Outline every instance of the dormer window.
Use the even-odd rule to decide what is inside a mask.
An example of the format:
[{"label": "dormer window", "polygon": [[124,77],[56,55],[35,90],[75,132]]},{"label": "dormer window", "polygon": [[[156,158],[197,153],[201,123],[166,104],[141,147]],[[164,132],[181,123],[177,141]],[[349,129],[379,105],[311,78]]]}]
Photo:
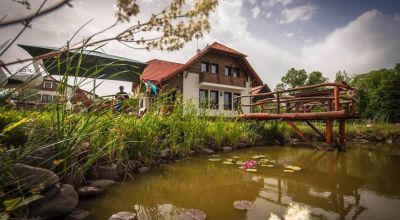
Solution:
[{"label": "dormer window", "polygon": [[240,69],[238,68],[234,68],[233,71],[233,77],[240,77]]},{"label": "dormer window", "polygon": [[218,74],[218,64],[211,64],[211,73],[216,74]]},{"label": "dormer window", "polygon": [[224,73],[225,76],[232,76],[232,68],[229,66],[225,66]]},{"label": "dormer window", "polygon": [[208,63],[204,62],[202,62],[201,65],[201,72],[208,72],[209,71],[208,68]]},{"label": "dormer window", "polygon": [[48,89],[52,89],[53,85],[52,86],[53,83],[48,81],[44,81],[43,86],[43,88]]}]

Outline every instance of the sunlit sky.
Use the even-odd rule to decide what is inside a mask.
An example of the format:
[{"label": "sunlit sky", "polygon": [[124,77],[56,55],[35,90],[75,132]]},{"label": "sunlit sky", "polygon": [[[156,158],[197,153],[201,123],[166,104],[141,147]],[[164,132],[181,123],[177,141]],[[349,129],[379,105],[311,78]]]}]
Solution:
[{"label": "sunlit sky", "polygon": [[[247,55],[250,62],[265,83],[273,88],[290,67],[303,68],[309,72],[317,69],[333,81],[335,73],[339,70],[345,70],[350,73],[362,73],[376,68],[391,67],[400,60],[400,0],[325,0],[321,1],[313,0],[222,0],[210,17],[212,31],[198,41],[200,49],[215,41],[219,42],[235,49]],[[115,0],[74,0],[71,7],[66,7],[34,20],[31,29],[27,31],[18,39],[16,43],[58,47],[64,44],[78,28],[91,19],[93,19],[79,34],[76,39],[81,39],[94,33],[111,24],[115,21]],[[133,50],[117,42],[111,42],[103,48],[104,52],[145,62],[155,58],[184,63],[194,55],[198,44],[195,39],[179,51],[171,52]],[[1,0],[0,5],[0,17],[7,15],[8,19],[24,14],[31,13],[38,4],[33,4],[33,9],[29,10],[11,0]],[[167,1],[147,0],[138,0],[142,10],[137,18],[131,21],[143,20],[152,13],[158,13]],[[27,53],[17,46],[13,46],[0,59],[6,62],[21,58],[30,57]],[[101,95],[116,93],[120,84],[130,88],[130,83],[113,82],[102,84],[96,91]],[[21,24],[0,29],[0,44],[13,37],[22,28]],[[100,37],[112,36],[119,28],[104,34]],[[49,4],[54,4],[55,0],[48,0]],[[16,70],[19,66],[14,66],[10,68]],[[85,89],[90,89],[90,82]]]}]

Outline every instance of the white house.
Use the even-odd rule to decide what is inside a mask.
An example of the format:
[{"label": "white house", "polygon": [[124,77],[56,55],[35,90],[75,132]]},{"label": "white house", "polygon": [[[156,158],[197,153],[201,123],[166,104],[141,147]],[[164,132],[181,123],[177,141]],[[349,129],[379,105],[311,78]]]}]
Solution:
[{"label": "white house", "polygon": [[[236,107],[237,103],[233,100],[235,96],[248,95],[257,87],[264,85],[267,87],[267,92],[271,90],[265,85],[247,60],[245,55],[233,49],[227,47],[219,43],[215,42],[202,50],[197,52],[197,54],[184,64],[162,60],[155,59],[147,62],[147,66],[144,71],[141,77],[143,81],[150,82],[163,90],[172,89],[176,91],[182,95],[184,102],[193,102],[196,108],[208,108],[211,115],[221,114],[230,115],[237,114]],[[250,113],[250,107],[243,107],[243,113]],[[250,103],[250,98],[242,99],[242,103],[246,104]]]}]

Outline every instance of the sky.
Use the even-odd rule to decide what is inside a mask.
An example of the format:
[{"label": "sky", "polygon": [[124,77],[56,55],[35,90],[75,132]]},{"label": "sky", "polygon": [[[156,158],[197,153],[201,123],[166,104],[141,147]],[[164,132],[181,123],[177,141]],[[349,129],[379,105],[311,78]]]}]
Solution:
[{"label": "sky", "polygon": [[[353,74],[367,72],[373,69],[393,67],[400,59],[400,0],[220,0],[217,9],[210,14],[211,31],[197,41],[188,42],[182,50],[172,52],[133,50],[117,42],[111,42],[103,48],[103,52],[145,62],[155,58],[184,63],[194,55],[198,45],[200,49],[216,41],[246,54],[249,61],[264,82],[273,88],[291,67],[304,69],[308,72],[319,70],[332,81],[336,72],[341,69]],[[73,7],[65,7],[33,21],[31,29],[27,31],[18,39],[17,43],[59,47],[65,44],[79,27],[88,21],[93,19],[74,39],[82,39],[106,27],[115,21],[116,0],[72,0]],[[0,16],[8,19],[33,12],[39,1],[33,1],[32,9],[28,10],[11,0],[1,0],[0,5]],[[132,22],[146,19],[150,14],[159,12],[168,0],[137,0],[142,12]],[[105,82],[96,90],[100,95],[115,94],[118,90],[118,84],[130,88],[130,83],[114,82]],[[29,57],[25,51],[14,45],[0,59],[6,62]],[[0,44],[15,36],[22,26],[16,25],[0,29]],[[111,36],[128,24],[124,24],[103,34],[98,38]],[[90,90],[91,82],[84,88]],[[49,0],[48,4],[54,4],[55,0]],[[10,67],[15,71],[19,66]],[[196,0],[187,0],[188,4]]]}]

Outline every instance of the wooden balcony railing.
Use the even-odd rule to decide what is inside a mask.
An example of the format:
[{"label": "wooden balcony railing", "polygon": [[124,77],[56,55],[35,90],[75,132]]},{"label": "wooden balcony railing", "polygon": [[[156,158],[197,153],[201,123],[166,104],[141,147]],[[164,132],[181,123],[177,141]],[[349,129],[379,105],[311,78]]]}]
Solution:
[{"label": "wooden balcony railing", "polygon": [[219,74],[215,74],[204,72],[202,73],[200,73],[200,83],[204,82],[220,84],[235,86],[241,87],[245,87],[245,80],[244,78],[232,77]]}]

